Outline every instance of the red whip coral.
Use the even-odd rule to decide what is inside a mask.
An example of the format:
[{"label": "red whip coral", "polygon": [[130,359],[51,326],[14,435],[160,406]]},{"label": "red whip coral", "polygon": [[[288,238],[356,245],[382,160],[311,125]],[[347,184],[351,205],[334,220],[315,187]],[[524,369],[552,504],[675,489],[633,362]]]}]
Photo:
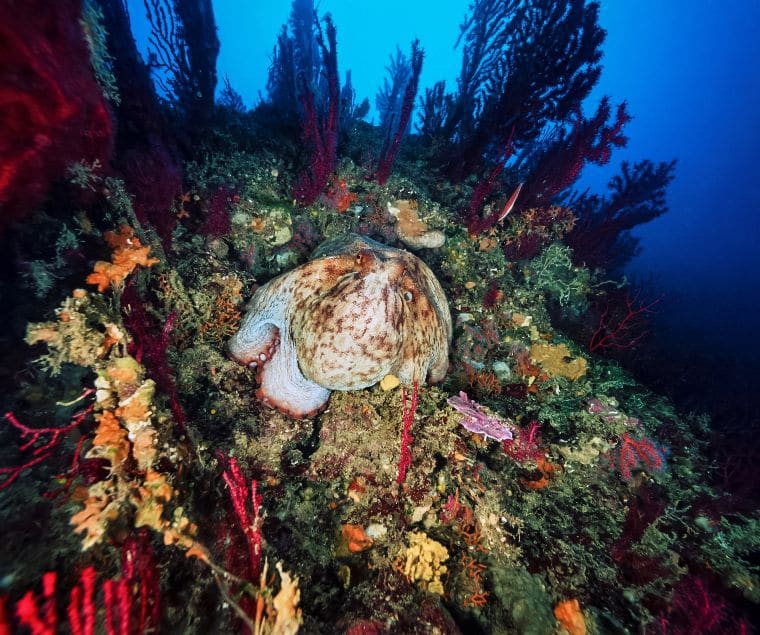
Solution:
[{"label": "red whip coral", "polygon": [[[137,538],[129,537],[122,548],[122,574],[119,578],[105,580],[102,585],[102,611],[98,603],[98,595],[96,586],[97,574],[92,565],[82,570],[79,583],[75,584],[71,591],[66,613],[68,620],[68,631],[75,635],[94,635],[99,615],[103,615],[102,629],[109,635],[150,632],[158,629],[160,616],[160,593],[158,575],[155,561],[146,532],[140,532]],[[16,603],[15,614],[19,625],[27,627],[33,635],[52,635],[58,631],[59,617],[56,599],[57,573],[51,570],[42,576],[42,597],[30,590]],[[12,626],[9,616],[2,611],[5,597],[0,597],[0,635],[10,634]]]},{"label": "red whip coral", "polygon": [[[261,572],[262,548],[262,538],[261,529],[262,519],[261,510],[262,496],[257,493],[257,480],[251,480],[250,489],[235,458],[228,458],[222,456],[223,461],[226,462],[226,469],[223,474],[223,478],[229,489],[229,495],[238,523],[246,538],[249,552],[250,580],[257,581]],[[250,511],[247,502],[250,492],[251,506]]]},{"label": "red whip coral", "polygon": [[0,0],[0,98],[0,154],[3,158],[0,168],[0,206],[3,212],[0,222],[0,229],[23,214],[44,198],[52,181],[64,177],[68,166],[77,161],[106,163],[110,153],[112,128],[107,105],[91,70],[89,50],[80,24],[82,0],[62,0],[52,3],[42,0],[30,0],[20,3],[9,0]]},{"label": "red whip coral", "polygon": [[419,40],[415,40],[412,44],[410,65],[411,75],[404,92],[403,100],[396,130],[393,134],[389,126],[387,135],[382,148],[376,177],[379,184],[383,185],[389,177],[394,159],[404,134],[407,128],[414,104],[414,100],[417,93],[419,77],[421,72],[424,54],[419,44]]},{"label": "red whip coral", "polygon": [[403,484],[406,478],[406,474],[412,462],[411,447],[413,439],[411,432],[411,428],[417,407],[418,399],[418,382],[414,381],[410,407],[407,409],[407,403],[406,390],[402,386],[402,407],[403,417],[401,447],[398,467],[397,482],[399,485]]},{"label": "red whip coral", "polygon": [[145,303],[134,285],[129,283],[120,297],[125,326],[133,338],[129,346],[130,352],[139,362],[143,363],[161,391],[168,395],[172,413],[178,431],[184,436],[187,418],[181,404],[171,368],[168,361],[167,352],[171,335],[178,317],[176,312],[170,312],[162,328],[158,323],[146,310]]},{"label": "red whip coral", "polygon": [[625,102],[618,105],[613,121],[609,122],[612,111],[608,97],[604,96],[601,101],[594,116],[589,119],[584,117],[579,105],[571,122],[572,128],[568,131],[561,131],[556,139],[540,156],[528,179],[528,183],[522,203],[523,209],[546,206],[561,192],[573,185],[578,178],[585,164],[590,163],[602,166],[609,162],[613,147],[621,148],[626,145],[627,139],[623,133],[624,126],[632,119],[627,111]]},{"label": "red whip coral", "polygon": [[326,75],[328,95],[328,105],[326,114],[322,118],[318,115],[314,92],[305,84],[301,100],[304,112],[302,123],[302,135],[304,144],[311,152],[308,168],[300,175],[295,187],[294,196],[300,205],[307,206],[314,202],[325,186],[335,166],[339,124],[340,90],[337,63],[336,40],[336,29],[329,15],[325,17],[327,44],[320,28],[317,33],[317,42],[321,51]]}]

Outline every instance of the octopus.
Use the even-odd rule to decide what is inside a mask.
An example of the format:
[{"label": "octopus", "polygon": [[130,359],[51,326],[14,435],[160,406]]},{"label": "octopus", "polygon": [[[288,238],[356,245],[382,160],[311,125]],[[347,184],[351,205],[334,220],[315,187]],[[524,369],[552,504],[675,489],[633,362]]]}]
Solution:
[{"label": "octopus", "polygon": [[312,416],[327,404],[331,391],[353,391],[372,386],[388,375],[394,375],[405,385],[441,381],[447,372],[452,326],[448,302],[440,284],[428,266],[412,254],[351,233],[318,246],[310,261],[269,281],[255,291],[248,305],[239,330],[227,343],[232,359],[256,369],[257,399],[295,419]]}]

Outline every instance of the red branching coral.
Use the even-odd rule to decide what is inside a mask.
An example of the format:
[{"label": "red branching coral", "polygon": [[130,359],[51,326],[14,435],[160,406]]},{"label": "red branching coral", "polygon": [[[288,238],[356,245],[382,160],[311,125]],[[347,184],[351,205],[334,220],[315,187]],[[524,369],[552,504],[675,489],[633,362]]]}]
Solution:
[{"label": "red branching coral", "polygon": [[537,139],[547,124],[565,122],[588,95],[600,75],[601,46],[605,34],[598,24],[599,4],[582,0],[536,0],[528,3],[475,0],[461,27],[460,41],[464,50],[457,94],[444,98],[445,110],[440,133],[456,142],[456,152],[450,161],[450,175],[456,179],[480,169],[484,158],[494,154],[494,144],[501,144],[512,129],[517,147],[525,147]]},{"label": "red branching coral", "polygon": [[550,205],[556,195],[568,188],[576,181],[586,163],[591,163],[602,166],[608,163],[613,147],[624,147],[628,140],[623,134],[623,128],[632,119],[627,111],[625,102],[618,105],[614,121],[609,125],[611,108],[608,97],[603,97],[592,119],[586,119],[578,108],[569,133],[560,133],[557,139],[542,152],[539,160],[527,179],[526,191],[520,203],[523,209]]},{"label": "red branching coral", "polygon": [[406,388],[402,387],[402,410],[403,416],[401,446],[397,477],[397,484],[402,485],[405,481],[407,472],[412,462],[411,447],[413,439],[411,433],[411,429],[418,402],[418,382],[414,381],[410,407],[407,408]]},{"label": "red branching coral", "polygon": [[58,619],[55,601],[55,591],[57,580],[56,572],[46,572],[42,579],[44,602],[44,607],[42,611],[38,605],[38,599],[32,591],[28,591],[16,604],[16,615],[21,625],[28,627],[32,633],[42,635],[55,633]]},{"label": "red branching coral", "polygon": [[676,588],[673,595],[669,612],[661,614],[657,621],[657,632],[663,635],[685,635],[693,633],[700,633],[706,635],[722,635],[726,634],[747,635],[750,631],[750,626],[745,620],[733,614],[725,599],[712,590],[705,579],[691,575],[683,579]]},{"label": "red branching coral", "polygon": [[[53,452],[69,432],[80,426],[92,411],[94,404],[90,404],[86,409],[74,415],[72,419],[68,424],[61,427],[44,427],[34,428],[21,423],[11,411],[4,415],[9,424],[21,433],[21,437],[28,440],[18,448],[22,452],[32,449],[31,456],[16,466],[0,467],[0,491],[10,486],[20,476],[23,471],[47,460],[52,456]],[[78,445],[74,458],[75,462],[79,455],[80,445]],[[41,445],[35,445],[41,441]]]},{"label": "red branching coral", "polygon": [[[177,146],[180,141],[189,146],[192,142],[191,132],[177,138],[159,105],[149,68],[143,61],[133,38],[126,6],[120,2],[99,2],[108,36],[107,44],[121,102],[113,106],[117,123],[115,166],[123,176],[128,191],[134,198],[134,211],[143,227],[152,226],[160,237],[165,250],[169,250],[177,218],[172,212],[172,203],[182,191],[182,170]],[[194,94],[192,103],[184,105],[189,108],[206,98]]]},{"label": "red branching coral", "polygon": [[144,364],[149,374],[161,391],[169,396],[171,410],[178,432],[184,435],[187,418],[180,402],[172,370],[168,362],[167,353],[169,338],[177,319],[177,312],[170,313],[163,327],[158,326],[157,321],[145,310],[145,302],[136,289],[134,283],[129,283],[120,297],[125,326],[133,338],[129,346],[129,351],[139,362]]},{"label": "red branching coral", "polygon": [[514,205],[521,188],[521,184],[512,195],[503,208],[482,218],[480,212],[486,200],[500,183],[500,178],[506,163],[512,155],[514,150],[513,143],[514,127],[506,143],[502,154],[491,169],[486,177],[478,181],[474,188],[464,215],[468,230],[471,235],[476,235],[491,228],[508,214]]},{"label": "red branching coral", "polygon": [[589,351],[594,352],[609,350],[620,350],[634,348],[649,332],[646,321],[646,317],[654,312],[652,308],[659,303],[662,298],[660,297],[650,301],[639,300],[639,292],[632,296],[627,294],[615,305],[615,295],[605,306],[600,315],[597,328],[592,334],[589,341]]},{"label": "red branching coral", "polygon": [[182,192],[182,169],[167,145],[157,139],[153,139],[150,143],[125,153],[120,162],[123,175],[129,192],[134,195],[134,212],[142,226],[152,226],[160,238],[164,249],[168,251],[171,246],[171,237],[176,225],[177,217],[172,211],[172,203]]},{"label": "red branching coral", "polygon": [[52,182],[65,177],[67,167],[77,161],[106,163],[110,154],[112,126],[106,102],[91,70],[89,50],[81,27],[81,0],[62,0],[51,3],[44,0],[30,0],[20,3],[9,0],[0,0],[0,102],[0,155],[2,159],[0,166],[0,229],[17,219],[44,199]]},{"label": "red branching coral", "polygon": [[[98,608],[97,574],[93,566],[82,569],[80,580],[71,590],[66,615],[68,619],[68,631],[75,635],[93,635],[96,631],[99,613],[103,615],[103,631],[109,635],[154,632],[158,631],[160,615],[160,591],[156,565],[146,532],[140,532],[137,538],[131,537],[125,543],[122,550],[122,574],[119,578],[105,580],[102,585],[102,610]],[[15,614],[19,626],[26,627],[34,635],[52,635],[58,631],[59,619],[56,597],[57,573],[50,570],[43,575],[41,597],[30,590],[15,604]],[[0,635],[13,632],[13,624],[5,609],[6,597],[0,597]]]},{"label": "red branching coral", "polygon": [[336,28],[328,15],[325,19],[327,40],[326,45],[322,31],[318,31],[317,41],[321,50],[327,79],[328,93],[328,103],[326,116],[320,117],[317,111],[314,94],[308,86],[304,85],[301,98],[304,113],[302,123],[302,134],[304,143],[311,153],[309,164],[306,170],[300,175],[295,188],[294,195],[299,204],[304,206],[312,204],[323,190],[335,166],[338,136],[340,101],[340,93],[337,63],[336,38]]},{"label": "red branching coral", "polygon": [[627,162],[623,162],[620,173],[611,179],[608,185],[610,196],[602,196],[585,193],[573,197],[568,203],[577,217],[577,222],[565,241],[573,249],[573,260],[590,268],[603,267],[609,270],[622,268],[638,251],[638,239],[630,235],[630,230],[639,225],[651,221],[667,212],[666,195],[667,187],[674,177],[675,161],[655,163],[645,160],[630,166]]},{"label": "red branching coral", "polygon": [[[250,489],[235,458],[220,457],[226,463],[226,467],[223,478],[229,489],[229,495],[238,524],[245,536],[248,547],[249,555],[250,580],[256,582],[260,576],[262,560],[262,536],[261,531],[262,517],[261,512],[262,496],[257,493],[257,480],[251,480]],[[251,503],[250,510],[247,500],[250,494]]]},{"label": "red branching coral", "polygon": [[665,503],[661,492],[652,486],[640,487],[631,500],[621,533],[616,542],[611,547],[610,554],[615,562],[619,565],[627,581],[640,585],[647,584],[655,578],[664,574],[662,563],[655,558],[638,552],[634,548],[641,539],[646,531],[662,514],[665,508]]},{"label": "red branching coral", "polygon": [[158,574],[147,530],[142,529],[136,537],[130,536],[125,542],[122,549],[122,576],[117,579],[106,580],[103,584],[105,611],[105,625],[107,633],[144,633],[158,630],[160,615],[160,592]]},{"label": "red branching coral", "polygon": [[637,439],[632,438],[628,433],[624,433],[620,440],[618,452],[610,457],[611,466],[619,470],[623,478],[627,480],[631,478],[633,469],[640,465],[650,472],[659,471],[665,468],[664,450],[656,446],[651,439],[644,437]]},{"label": "red branching coral", "polygon": [[382,185],[386,182],[390,174],[392,165],[402,138],[407,128],[414,104],[414,100],[417,92],[419,77],[421,72],[424,54],[419,44],[419,40],[415,40],[412,44],[411,55],[411,76],[405,90],[397,128],[391,139],[391,132],[389,128],[380,156],[376,178],[378,183]]},{"label": "red branching coral", "polygon": [[514,438],[503,441],[502,445],[504,453],[518,463],[522,463],[530,461],[535,461],[544,457],[545,452],[541,447],[541,442],[540,423],[537,421],[533,421],[525,428],[516,428],[514,432]]}]

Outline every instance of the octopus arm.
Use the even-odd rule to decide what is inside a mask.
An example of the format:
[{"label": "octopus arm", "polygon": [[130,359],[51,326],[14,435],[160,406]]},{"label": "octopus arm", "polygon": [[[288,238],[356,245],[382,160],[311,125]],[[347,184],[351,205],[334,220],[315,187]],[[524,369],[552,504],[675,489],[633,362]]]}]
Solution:
[{"label": "octopus arm", "polygon": [[269,361],[261,367],[258,378],[261,384],[255,395],[266,405],[276,408],[294,418],[301,418],[313,415],[325,405],[330,395],[330,391],[305,377],[299,367],[295,346],[287,328],[283,328],[279,348]]},{"label": "octopus arm", "polygon": [[241,363],[257,368],[257,379],[260,385],[256,393],[258,398],[264,403],[296,418],[307,416],[319,410],[327,401],[330,391],[304,377],[299,368],[295,346],[291,334],[294,276],[286,275],[269,283],[257,290],[252,298],[240,329],[229,341],[228,348],[232,357]]}]

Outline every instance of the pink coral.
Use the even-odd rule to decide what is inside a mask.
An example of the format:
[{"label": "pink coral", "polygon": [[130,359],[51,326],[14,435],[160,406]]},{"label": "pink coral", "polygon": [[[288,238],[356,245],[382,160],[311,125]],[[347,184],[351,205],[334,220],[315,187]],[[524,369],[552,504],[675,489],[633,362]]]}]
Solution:
[{"label": "pink coral", "polygon": [[512,432],[510,428],[498,418],[490,416],[484,411],[483,406],[472,400],[470,400],[465,392],[460,391],[459,395],[448,399],[446,402],[459,412],[465,415],[461,421],[462,426],[469,431],[477,434],[481,434],[488,438],[498,441],[512,440]]}]

